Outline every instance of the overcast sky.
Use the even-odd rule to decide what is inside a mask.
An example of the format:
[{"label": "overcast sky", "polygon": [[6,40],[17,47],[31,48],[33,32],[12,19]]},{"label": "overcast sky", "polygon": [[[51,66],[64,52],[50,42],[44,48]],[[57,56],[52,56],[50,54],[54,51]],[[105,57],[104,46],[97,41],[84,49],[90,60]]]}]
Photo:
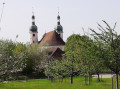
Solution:
[{"label": "overcast sky", "polygon": [[114,23],[117,22],[116,32],[120,33],[120,0],[0,0],[0,15],[1,15],[3,3],[4,2],[6,3],[4,9],[2,20],[0,24],[1,29],[0,32],[0,39],[12,39],[14,42],[17,34],[18,36],[17,41],[20,42],[25,42],[23,43],[29,42],[30,39],[29,34],[29,29],[31,25],[32,19],[31,21],[32,11],[32,7],[34,7],[34,11],[36,18],[36,24],[38,27],[38,39],[40,40],[45,32],[48,32],[53,30],[57,23],[58,8],[59,6],[61,19],[61,24],[63,27],[64,37],[64,41],[66,41],[67,37],[74,33],[81,34],[83,34],[83,32],[82,28],[84,28],[86,32],[88,32],[88,28],[94,28],[97,32],[97,23],[99,23],[103,25],[102,23],[102,19],[103,20],[107,21],[113,28]]}]

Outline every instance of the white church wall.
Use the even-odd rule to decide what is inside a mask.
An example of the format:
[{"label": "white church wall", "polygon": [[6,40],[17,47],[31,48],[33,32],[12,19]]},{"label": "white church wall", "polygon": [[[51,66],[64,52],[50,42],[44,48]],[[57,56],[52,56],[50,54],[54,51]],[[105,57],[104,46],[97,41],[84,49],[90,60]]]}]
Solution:
[{"label": "white church wall", "polygon": [[33,43],[38,43],[38,33],[36,32],[30,32],[30,44]]}]

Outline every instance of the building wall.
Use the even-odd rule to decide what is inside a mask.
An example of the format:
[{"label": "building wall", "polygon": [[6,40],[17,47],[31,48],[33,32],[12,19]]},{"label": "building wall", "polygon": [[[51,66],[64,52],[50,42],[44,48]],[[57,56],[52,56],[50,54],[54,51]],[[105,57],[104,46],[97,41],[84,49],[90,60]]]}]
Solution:
[{"label": "building wall", "polygon": [[63,40],[63,33],[60,33],[60,36]]},{"label": "building wall", "polygon": [[52,48],[60,48],[63,52],[65,47],[64,45],[60,46],[44,46],[43,45],[42,50]]},{"label": "building wall", "polygon": [[32,43],[36,43],[37,45],[38,41],[38,32],[30,32],[30,45]]}]

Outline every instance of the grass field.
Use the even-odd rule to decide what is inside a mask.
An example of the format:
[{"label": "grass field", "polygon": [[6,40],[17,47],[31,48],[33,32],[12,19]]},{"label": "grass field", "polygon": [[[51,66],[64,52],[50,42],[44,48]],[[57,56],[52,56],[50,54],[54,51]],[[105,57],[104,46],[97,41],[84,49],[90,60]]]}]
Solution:
[{"label": "grass field", "polygon": [[[70,79],[68,78],[66,82],[66,84],[64,80],[63,83],[60,83],[57,81],[54,83],[49,82],[51,81],[45,80],[30,80],[26,82],[22,81],[14,81],[2,84],[0,84],[0,89],[112,89],[111,82],[112,84],[111,79],[102,79],[102,80],[101,82],[97,82],[97,79],[93,79],[92,83],[89,87],[89,85],[85,85],[85,83],[84,78],[81,78],[77,77],[76,79],[75,77],[72,85],[69,83]],[[114,80],[114,89],[115,89],[115,78]]]}]

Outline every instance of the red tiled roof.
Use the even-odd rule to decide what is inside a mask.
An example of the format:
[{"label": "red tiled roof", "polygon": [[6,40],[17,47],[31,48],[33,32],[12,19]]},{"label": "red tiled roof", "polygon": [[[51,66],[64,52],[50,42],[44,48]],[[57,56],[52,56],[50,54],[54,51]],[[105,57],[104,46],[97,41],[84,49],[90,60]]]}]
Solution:
[{"label": "red tiled roof", "polygon": [[66,53],[59,48],[52,48],[50,49],[51,53],[50,56],[56,59],[61,60],[62,58],[62,54]]},{"label": "red tiled roof", "polygon": [[60,36],[54,29],[53,31],[46,33],[45,33],[39,43],[40,45],[53,46],[65,45],[65,43]]}]

